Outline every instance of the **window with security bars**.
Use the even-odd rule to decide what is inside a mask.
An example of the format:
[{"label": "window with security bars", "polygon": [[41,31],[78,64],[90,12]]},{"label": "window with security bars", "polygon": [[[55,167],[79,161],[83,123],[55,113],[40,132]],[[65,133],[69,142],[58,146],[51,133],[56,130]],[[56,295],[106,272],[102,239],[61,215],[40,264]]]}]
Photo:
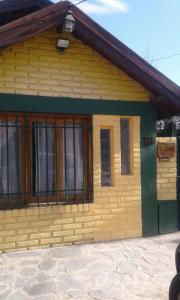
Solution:
[{"label": "window with security bars", "polygon": [[121,140],[121,174],[124,175],[130,175],[131,173],[131,165],[130,148],[130,120],[127,118],[122,118],[120,121]]},{"label": "window with security bars", "polygon": [[0,119],[0,209],[9,209],[28,206],[32,205],[69,204],[83,203],[92,202],[92,136],[91,131],[92,129],[91,118],[87,116],[66,116],[37,114],[7,113],[1,113]]}]

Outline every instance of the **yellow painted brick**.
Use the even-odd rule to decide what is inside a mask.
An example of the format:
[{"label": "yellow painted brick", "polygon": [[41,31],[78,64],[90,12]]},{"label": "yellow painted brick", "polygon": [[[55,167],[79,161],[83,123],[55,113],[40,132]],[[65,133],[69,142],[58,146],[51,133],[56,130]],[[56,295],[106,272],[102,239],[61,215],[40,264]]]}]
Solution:
[{"label": "yellow painted brick", "polygon": [[26,209],[26,214],[27,216],[31,216],[34,215],[34,209],[33,208],[30,208]]},{"label": "yellow painted brick", "polygon": [[7,250],[8,249],[12,249],[16,248],[16,247],[15,243],[3,243],[5,244],[1,244],[0,247],[1,251]]},{"label": "yellow painted brick", "polygon": [[27,209],[19,209],[18,212],[17,210],[15,215],[13,214],[15,217],[22,217],[26,216],[26,213]]},{"label": "yellow painted brick", "polygon": [[51,88],[47,85],[40,84],[42,85],[38,84],[28,84],[28,88],[31,90],[35,90],[39,92],[40,91],[47,91]]},{"label": "yellow painted brick", "polygon": [[51,89],[52,91],[61,93],[68,92],[68,94],[71,90],[72,92],[72,89],[68,87],[54,86],[52,86]]},{"label": "yellow painted brick", "polygon": [[95,221],[91,221],[93,222],[85,222],[84,224],[84,228],[92,228],[92,227],[97,225]]},{"label": "yellow painted brick", "polygon": [[102,219],[102,216],[100,215],[92,215],[92,220],[97,221]]},{"label": "yellow painted brick", "polygon": [[53,233],[53,237],[55,237],[68,236],[73,234],[73,230],[65,230],[61,231],[54,231]]},{"label": "yellow painted brick", "polygon": [[20,236],[15,235],[13,236],[5,237],[5,241],[6,243],[11,242],[23,241],[27,240],[28,236],[26,235],[18,235]]},{"label": "yellow painted brick", "polygon": [[8,81],[5,85],[5,87],[9,88],[13,88],[18,90],[19,89],[25,89],[23,90],[27,89],[28,86],[27,83],[21,83],[13,82],[15,83],[10,82],[9,84]]},{"label": "yellow painted brick", "polygon": [[63,242],[71,242],[78,241],[83,239],[83,235],[73,235],[71,236],[67,236],[63,238]]},{"label": "yellow painted brick", "polygon": [[16,65],[15,68],[16,70],[21,71],[25,71],[26,73],[29,72],[33,72],[38,70],[35,66],[25,65],[27,64],[23,65]]},{"label": "yellow painted brick", "polygon": [[78,234],[76,235],[83,234],[93,233],[93,228],[83,228],[81,229],[75,229],[75,235]]},{"label": "yellow painted brick", "polygon": [[17,221],[15,222],[10,224],[6,224],[5,227],[6,230],[11,229],[18,229],[28,227],[28,223],[27,222],[17,223]]},{"label": "yellow painted brick", "polygon": [[69,224],[73,223],[73,218],[62,218],[64,219],[58,218],[60,219],[53,220],[53,224],[57,225],[56,224],[58,225],[59,224]]},{"label": "yellow painted brick", "polygon": [[47,215],[51,214],[52,208],[52,206],[48,206],[42,207],[44,206],[40,207],[42,206],[38,207],[33,207],[33,215],[38,215],[36,216],[43,215]]},{"label": "yellow painted brick", "polygon": [[42,79],[46,79],[50,78],[50,74],[48,73],[46,73],[42,72],[44,73],[40,72],[29,72],[29,77],[32,78],[30,77],[35,78]]},{"label": "yellow painted brick", "polygon": [[[17,76],[25,77],[29,74],[27,72],[17,71],[19,70],[8,71],[10,70],[6,71],[5,69],[5,77],[7,75],[8,76],[12,76],[19,77]],[[15,61],[14,59],[12,64],[12,66]]]},{"label": "yellow painted brick", "polygon": [[22,216],[17,217],[19,222],[25,222],[38,221],[39,220],[39,216],[35,216],[33,215],[31,216],[26,216],[20,217]]},{"label": "yellow painted brick", "polygon": [[11,223],[15,223],[16,219],[11,217],[10,219],[10,217],[8,218],[0,219],[0,224]]},{"label": "yellow painted brick", "polygon": [[86,202],[83,206],[83,211],[86,212],[90,211],[91,205],[90,204],[86,204]]},{"label": "yellow painted brick", "polygon": [[5,252],[8,253],[19,252],[22,251],[20,252],[24,251],[26,251],[31,248],[26,247],[22,248],[23,247],[19,248],[15,247],[17,248],[9,249],[7,250],[6,248]]},{"label": "yellow painted brick", "polygon": [[34,246],[38,246],[39,242],[38,240],[27,240],[29,241],[25,241],[17,242],[17,247],[27,247]]},{"label": "yellow painted brick", "polygon": [[63,225],[63,228],[64,230],[71,229],[81,228],[82,227],[82,223],[73,223],[71,224],[67,224]]},{"label": "yellow painted brick", "polygon": [[45,221],[37,220],[39,221],[30,222],[30,226],[35,227],[49,226],[53,223],[52,222],[51,220],[43,220]]},{"label": "yellow painted brick", "polygon": [[15,231],[13,230],[2,230],[4,231],[0,231],[0,236],[3,236],[1,237],[6,236],[11,236],[15,235]]},{"label": "yellow painted brick", "polygon": [[39,232],[39,228],[33,228],[35,227],[31,228],[33,227],[27,227],[29,228],[21,229],[17,229],[17,233],[18,235],[25,234],[38,233]]},{"label": "yellow painted brick", "polygon": [[86,222],[94,220],[93,219],[93,217],[91,216],[84,216],[76,218],[75,217],[75,222]]},{"label": "yellow painted brick", "polygon": [[61,243],[62,239],[60,238],[51,238],[47,239],[41,239],[40,242],[41,245],[48,245],[56,243],[57,244]]},{"label": "yellow painted brick", "polygon": [[53,225],[52,227],[52,225],[49,227],[51,231],[58,231],[62,229],[62,225]]},{"label": "yellow painted brick", "polygon": [[34,240],[44,238],[49,238],[50,236],[50,232],[45,232],[47,233],[40,233],[30,234],[29,238],[30,240]]}]

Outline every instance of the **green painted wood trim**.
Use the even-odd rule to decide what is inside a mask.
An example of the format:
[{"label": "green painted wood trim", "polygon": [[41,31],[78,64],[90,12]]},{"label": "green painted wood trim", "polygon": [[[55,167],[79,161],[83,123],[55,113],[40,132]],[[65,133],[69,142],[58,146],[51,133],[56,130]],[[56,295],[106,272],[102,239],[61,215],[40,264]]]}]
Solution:
[{"label": "green painted wood trim", "polygon": [[159,230],[159,234],[165,234],[175,232],[178,230],[178,204],[177,200],[165,200],[161,201],[158,201],[158,211],[159,225],[158,223]]},{"label": "green painted wood trim", "polygon": [[147,102],[124,101],[108,100],[75,99],[65,98],[46,97],[6,94],[0,94],[0,111],[34,112],[44,112],[68,114],[86,114],[91,115],[95,114],[110,115],[116,115],[141,116],[141,167],[142,207],[142,214],[143,236],[150,236],[158,234],[158,221],[157,217],[158,215],[156,181],[156,145],[145,146],[142,140],[146,137],[156,137],[156,111],[154,107],[151,103]]},{"label": "green painted wood trim", "polygon": [[177,124],[173,123],[171,125],[171,131],[172,137],[176,137],[176,125]]},{"label": "green painted wood trim", "polygon": [[53,97],[34,96],[24,95],[0,94],[0,111],[12,111],[35,112],[43,112],[73,114],[105,114],[112,115],[119,114],[119,110],[124,115],[142,115],[147,113],[153,111],[153,107],[150,103],[146,102],[125,101],[107,100],[76,99],[69,98]]},{"label": "green painted wood trim", "polygon": [[171,200],[157,200],[157,204],[160,205],[165,205],[175,203],[177,203],[177,200],[175,199]]},{"label": "green painted wood trim", "polygon": [[178,212],[178,228],[180,231],[180,136],[177,136],[177,177],[178,175],[177,180],[177,192],[178,208],[177,206]]},{"label": "green painted wood trim", "polygon": [[156,144],[146,146],[143,142],[143,137],[152,137],[156,138],[156,115],[155,111],[153,112],[146,113],[141,116],[141,174],[142,196],[142,210],[143,232],[143,236],[152,236],[158,234],[158,217],[157,196],[157,169],[156,148]]}]

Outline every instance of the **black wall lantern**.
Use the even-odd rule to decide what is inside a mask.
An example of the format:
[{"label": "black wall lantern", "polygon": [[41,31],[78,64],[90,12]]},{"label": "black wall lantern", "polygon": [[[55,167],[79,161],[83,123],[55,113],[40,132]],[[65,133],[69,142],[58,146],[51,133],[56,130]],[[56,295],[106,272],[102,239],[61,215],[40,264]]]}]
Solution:
[{"label": "black wall lantern", "polygon": [[70,9],[66,14],[64,19],[63,28],[63,32],[69,32],[69,33],[74,31],[75,24],[75,20],[72,14],[71,10]]}]

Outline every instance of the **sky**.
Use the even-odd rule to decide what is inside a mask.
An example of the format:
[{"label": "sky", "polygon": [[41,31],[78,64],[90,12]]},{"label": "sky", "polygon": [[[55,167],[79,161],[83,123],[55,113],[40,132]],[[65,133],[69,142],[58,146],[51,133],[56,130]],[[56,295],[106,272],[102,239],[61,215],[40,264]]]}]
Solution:
[{"label": "sky", "polygon": [[[175,82],[180,85],[180,0],[88,0],[78,6],[101,25],[133,50],[146,59],[155,67]],[[161,58],[167,57],[170,56],[174,56],[172,57],[160,60],[155,60]],[[80,2],[77,0],[70,0],[74,3]]]}]

